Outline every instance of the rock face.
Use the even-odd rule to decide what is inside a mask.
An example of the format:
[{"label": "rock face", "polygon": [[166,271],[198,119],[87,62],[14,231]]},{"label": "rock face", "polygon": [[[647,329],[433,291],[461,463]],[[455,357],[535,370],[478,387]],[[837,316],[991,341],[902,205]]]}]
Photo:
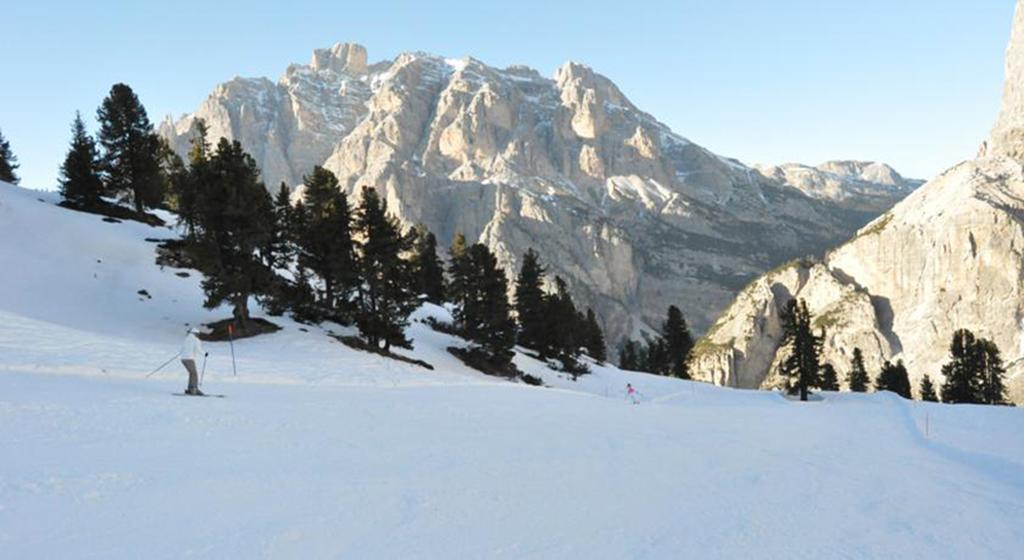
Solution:
[{"label": "rock face", "polygon": [[[827,196],[810,196],[785,183],[786,175],[770,177],[692,143],[634,106],[609,79],[578,63],[565,63],[551,80],[526,67],[493,68],[469,57],[457,61],[420,53],[404,53],[393,60],[368,65],[364,47],[342,43],[314,53],[310,65],[292,65],[276,83],[263,79],[235,79],[218,87],[196,112],[160,128],[179,153],[185,153],[196,117],[206,119],[212,136],[239,140],[258,162],[270,189],[282,180],[293,186],[318,163],[333,171],[349,193],[373,185],[384,194],[391,210],[407,223],[424,222],[445,243],[458,231],[491,247],[511,273],[528,247],[536,247],[552,273],[564,276],[582,303],[595,309],[613,341],[657,326],[668,304],[680,305],[697,331],[703,331],[743,285],[765,270],[794,257],[825,251],[878,214],[880,206],[853,211],[837,205]],[[835,172],[867,177],[865,170]]]},{"label": "rock face", "polygon": [[987,144],[983,149],[981,155],[997,156],[1001,155],[1018,159],[1024,158],[1024,5],[1018,0],[1010,43],[1007,50],[1005,66],[1006,78],[1000,113]]},{"label": "rock face", "polygon": [[787,164],[776,166],[758,166],[758,171],[764,175],[797,188],[812,198],[825,200],[848,210],[876,215],[883,213],[924,183],[920,180],[904,178],[891,167],[883,163],[851,161],[830,161],[815,167],[798,164]]},{"label": "rock face", "polygon": [[[825,357],[844,375],[848,370],[853,347],[860,347],[875,374],[884,359],[904,359],[914,382],[926,373],[939,380],[953,331],[964,327],[997,343],[1010,370],[1011,394],[1020,403],[1024,397],[1024,167],[1016,147],[1019,115],[1012,109],[1023,86],[1024,74],[1016,71],[1018,61],[1010,60],[1004,107],[984,157],[957,165],[914,192],[894,208],[859,231],[853,239],[827,254],[821,263],[795,262],[756,280],[742,292],[701,341],[694,356],[694,367],[701,377],[722,384],[753,388],[774,384],[770,373],[776,371],[781,327],[778,316],[781,306],[791,297],[805,298],[819,325],[827,330]],[[1020,51],[1024,30],[1021,0],[1009,56],[1014,59]]]}]

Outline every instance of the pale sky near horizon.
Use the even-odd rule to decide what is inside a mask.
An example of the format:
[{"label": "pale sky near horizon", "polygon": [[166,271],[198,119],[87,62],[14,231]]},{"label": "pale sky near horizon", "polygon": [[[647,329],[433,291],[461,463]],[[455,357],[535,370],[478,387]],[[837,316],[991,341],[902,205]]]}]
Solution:
[{"label": "pale sky near horizon", "polygon": [[927,179],[975,153],[996,117],[1002,87],[1003,57],[1013,15],[1014,0],[775,0],[699,0],[611,2],[542,2],[530,0],[496,3],[443,0],[433,2],[209,1],[142,2],[17,0],[3,9],[0,31],[4,70],[0,91],[0,129],[19,158],[22,186],[53,189],[69,138],[69,124],[77,108],[95,130],[94,111],[112,83],[124,81],[136,90],[154,122],[194,110],[215,85],[236,75],[277,78],[291,62],[307,63],[312,50],[345,40],[365,44],[372,62],[407,51],[424,51],[451,57],[470,55],[492,65],[526,64],[549,76],[566,60],[582,61],[613,80],[636,105],[698,144],[749,164],[793,162],[816,164],[833,158],[887,161],[904,175]]}]

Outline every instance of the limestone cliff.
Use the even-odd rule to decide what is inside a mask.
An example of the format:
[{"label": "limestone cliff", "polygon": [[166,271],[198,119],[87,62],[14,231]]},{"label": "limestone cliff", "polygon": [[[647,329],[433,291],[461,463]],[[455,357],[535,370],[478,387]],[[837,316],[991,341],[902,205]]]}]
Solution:
[{"label": "limestone cliff", "polygon": [[693,364],[699,376],[717,383],[746,387],[770,386],[779,344],[779,308],[791,297],[802,297],[827,333],[825,358],[845,374],[853,347],[861,347],[874,373],[884,359],[904,359],[914,382],[926,373],[939,380],[953,331],[964,327],[996,342],[1010,368],[1012,394],[1019,403],[1024,399],[1024,195],[1024,151],[1020,151],[1024,79],[1021,66],[1024,55],[1024,0],[1019,1],[1010,49],[1003,107],[986,150],[978,159],[961,163],[921,187],[818,263],[798,262],[759,278],[743,291],[700,343]]}]

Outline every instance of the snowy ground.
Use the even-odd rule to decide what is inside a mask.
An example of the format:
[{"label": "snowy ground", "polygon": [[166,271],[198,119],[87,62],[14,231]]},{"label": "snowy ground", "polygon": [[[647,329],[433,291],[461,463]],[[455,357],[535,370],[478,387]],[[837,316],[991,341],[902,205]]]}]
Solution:
[{"label": "snowy ground", "polygon": [[[550,389],[497,381],[465,368],[443,350],[460,341],[413,323],[414,355],[437,366],[435,372],[357,352],[331,340],[323,331],[282,320],[283,332],[237,343],[238,377],[232,377],[228,345],[212,344],[205,389],[229,394],[224,400],[171,397],[185,382],[177,363],[148,380],[143,376],[177,351],[184,325],[225,317],[226,313],[202,311],[197,279],[153,266],[153,239],[172,232],[135,224],[116,224],[54,207],[52,196],[0,185],[0,543],[4,558],[451,558],[1013,558],[1024,549],[1024,409],[912,404],[890,395],[827,395],[823,402],[800,404],[766,392],[735,391],[599,367],[578,382],[561,378],[526,356],[516,358],[521,368],[544,377]],[[623,400],[626,381],[640,388],[645,402],[634,407]],[[418,315],[445,316],[441,308],[424,309]]]}]

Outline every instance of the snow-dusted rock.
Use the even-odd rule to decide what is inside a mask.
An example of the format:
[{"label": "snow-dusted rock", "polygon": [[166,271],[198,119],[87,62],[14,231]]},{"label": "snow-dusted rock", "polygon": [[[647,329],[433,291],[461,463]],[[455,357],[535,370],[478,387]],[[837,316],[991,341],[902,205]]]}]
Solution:
[{"label": "snow-dusted rock", "polygon": [[924,182],[919,180],[905,178],[885,163],[852,161],[830,161],[815,167],[798,164],[785,164],[777,166],[759,166],[757,170],[766,176],[798,188],[810,197],[829,201],[841,207],[856,211],[879,213],[883,212],[904,198]]}]

